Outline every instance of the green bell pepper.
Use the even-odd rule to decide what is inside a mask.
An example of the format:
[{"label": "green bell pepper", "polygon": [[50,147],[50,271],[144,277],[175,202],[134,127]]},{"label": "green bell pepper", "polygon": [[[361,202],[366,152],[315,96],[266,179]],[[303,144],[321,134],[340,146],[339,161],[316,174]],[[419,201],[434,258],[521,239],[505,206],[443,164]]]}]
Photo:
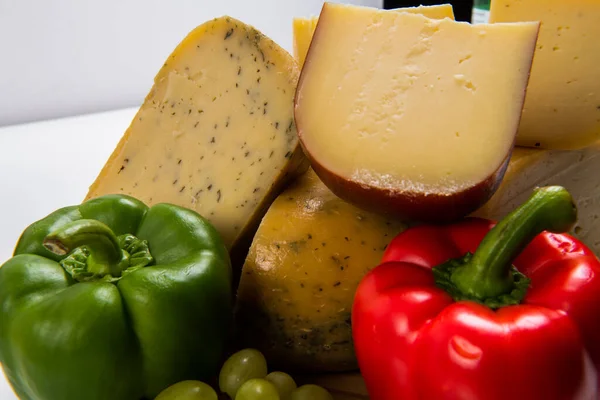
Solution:
[{"label": "green bell pepper", "polygon": [[168,204],[157,204],[150,208],[132,197],[121,195],[109,195],[90,200],[78,206],[63,208],[32,224],[21,235],[13,256],[0,269],[0,358],[6,375],[17,395],[23,400],[133,400],[153,398],[166,387],[183,380],[207,380],[217,375],[224,353],[232,318],[231,264],[227,250],[215,228],[194,211]]}]

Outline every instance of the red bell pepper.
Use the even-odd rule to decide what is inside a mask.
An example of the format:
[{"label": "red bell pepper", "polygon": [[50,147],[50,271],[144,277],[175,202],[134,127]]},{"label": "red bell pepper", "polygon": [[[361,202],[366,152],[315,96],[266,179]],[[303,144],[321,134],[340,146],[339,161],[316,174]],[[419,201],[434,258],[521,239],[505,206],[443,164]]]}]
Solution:
[{"label": "red bell pepper", "polygon": [[455,224],[440,226],[425,225],[412,228],[398,235],[388,246],[381,264],[363,278],[356,293],[352,314],[352,328],[358,362],[372,400],[447,400],[514,400],[525,399],[562,400],[597,399],[600,364],[600,261],[583,243],[566,234],[576,220],[576,209],[569,193],[562,187],[545,187],[535,191],[529,200],[498,223],[478,218],[468,218]]}]

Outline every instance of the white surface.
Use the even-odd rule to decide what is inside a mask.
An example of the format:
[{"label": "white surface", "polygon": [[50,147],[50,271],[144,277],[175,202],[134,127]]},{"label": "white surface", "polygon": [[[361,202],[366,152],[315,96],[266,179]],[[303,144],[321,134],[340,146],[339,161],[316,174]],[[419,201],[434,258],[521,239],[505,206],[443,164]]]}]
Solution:
[{"label": "white surface", "polygon": [[[14,247],[23,229],[31,223],[61,207],[80,203],[86,195],[88,187],[94,180],[133,118],[137,108],[122,110],[46,122],[42,122],[10,127],[0,128],[0,187],[2,188],[0,200],[0,264],[10,258]],[[0,400],[12,400],[16,399],[3,375],[0,375]]]},{"label": "white surface", "polygon": [[90,115],[0,128],[0,185],[3,194],[0,200],[0,264],[9,258],[20,234],[27,225],[61,207],[80,203],[86,195],[88,187],[94,180],[133,118],[137,108],[133,108]]},{"label": "white surface", "polygon": [[[291,21],[294,16],[318,15],[323,0],[151,0],[0,0],[0,52],[2,60],[0,70],[0,126],[25,122],[140,105],[158,69],[173,49],[190,30],[209,19],[226,14],[253,25],[289,51],[292,47],[292,30]],[[381,7],[384,0],[343,0],[348,3]]]}]

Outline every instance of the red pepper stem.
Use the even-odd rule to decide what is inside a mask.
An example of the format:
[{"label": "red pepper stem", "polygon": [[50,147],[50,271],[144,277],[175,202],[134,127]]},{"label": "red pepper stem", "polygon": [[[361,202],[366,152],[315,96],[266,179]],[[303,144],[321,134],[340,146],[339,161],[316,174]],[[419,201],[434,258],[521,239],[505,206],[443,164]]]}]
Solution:
[{"label": "red pepper stem", "polygon": [[127,253],[122,250],[114,233],[108,226],[96,220],[86,219],[81,219],[66,224],[57,230],[49,234],[44,240],[43,244],[49,250],[59,255],[64,255],[81,246],[86,246],[89,250],[89,256],[87,259],[87,271],[98,277],[109,275],[116,277],[120,276],[123,270],[127,268],[129,263]]},{"label": "red pepper stem", "polygon": [[565,188],[557,186],[551,186],[536,189],[531,197],[523,204],[499,222],[484,238],[468,263],[452,272],[451,280],[460,292],[482,300],[510,293],[515,287],[512,270],[512,262],[531,241],[539,234],[544,231],[549,231],[555,233],[561,233],[569,231],[577,220],[577,210],[571,195]]}]

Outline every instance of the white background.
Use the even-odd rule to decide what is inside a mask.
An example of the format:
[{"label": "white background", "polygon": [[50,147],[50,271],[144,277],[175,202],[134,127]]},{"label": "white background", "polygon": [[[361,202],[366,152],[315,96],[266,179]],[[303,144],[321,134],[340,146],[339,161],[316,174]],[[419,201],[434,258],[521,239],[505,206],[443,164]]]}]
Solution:
[{"label": "white background", "polygon": [[[206,20],[226,14],[253,25],[288,50],[292,49],[292,17],[318,15],[323,2],[319,0],[0,0],[0,126],[28,121],[128,107],[140,104],[152,83],[152,79],[160,66],[179,41],[192,29]],[[342,2],[382,7],[383,0],[352,0]]]},{"label": "white background", "polygon": [[[292,17],[318,15],[322,4],[320,0],[27,0],[0,0],[0,128],[0,165],[0,264],[10,257],[19,235],[28,224],[63,206],[79,203],[131,120],[136,110],[151,87],[154,75],[170,52],[189,31],[206,20],[226,14],[253,25],[288,50],[292,50]],[[6,380],[0,374],[0,400],[16,400]],[[381,7],[383,0],[349,0],[342,2]],[[86,113],[98,114],[16,125],[12,124],[77,115]],[[123,109],[102,114],[97,111]]]}]

